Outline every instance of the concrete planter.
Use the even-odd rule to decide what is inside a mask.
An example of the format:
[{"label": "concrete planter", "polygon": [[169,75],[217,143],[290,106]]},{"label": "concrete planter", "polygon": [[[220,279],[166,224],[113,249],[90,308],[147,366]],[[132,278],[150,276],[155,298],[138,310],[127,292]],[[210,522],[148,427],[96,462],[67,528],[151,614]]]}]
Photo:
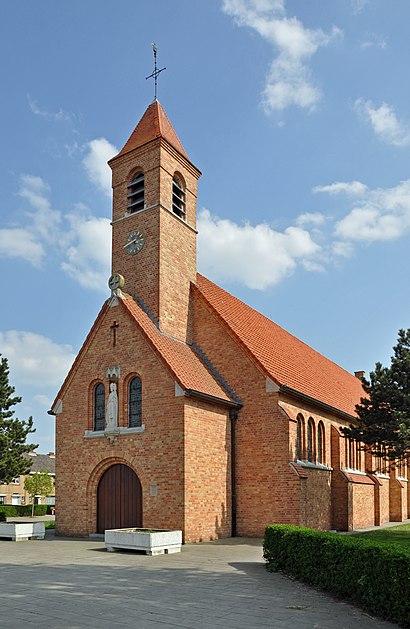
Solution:
[{"label": "concrete planter", "polygon": [[143,551],[148,555],[155,555],[159,554],[180,552],[182,541],[182,531],[158,530],[160,529],[127,528],[129,529],[113,529],[105,531],[105,543],[107,550],[111,552],[117,549],[137,550]]},{"label": "concrete planter", "polygon": [[18,523],[8,522],[6,523],[0,523],[0,538],[8,538],[14,541],[26,541],[30,539],[44,539],[45,535],[45,527],[44,522],[20,522]]}]

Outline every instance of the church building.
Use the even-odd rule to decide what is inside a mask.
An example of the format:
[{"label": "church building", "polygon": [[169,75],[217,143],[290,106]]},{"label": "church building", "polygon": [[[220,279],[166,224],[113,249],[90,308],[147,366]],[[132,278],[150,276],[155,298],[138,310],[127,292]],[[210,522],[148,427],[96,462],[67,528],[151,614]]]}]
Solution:
[{"label": "church building", "polygon": [[186,543],[232,536],[261,536],[269,523],[286,523],[322,529],[350,530],[408,518],[410,503],[406,468],[400,466],[389,474],[366,453],[354,442],[343,437],[340,428],[355,420],[355,405],[363,394],[360,371],[353,376],[196,271],[196,205],[198,180],[201,174],[189,158],[160,103],[154,99],[120,152],[111,160],[113,196],[111,293],[103,306],[53,404],[52,412],[56,417],[56,519],[57,535],[89,535],[110,528],[138,527],[181,529]]}]

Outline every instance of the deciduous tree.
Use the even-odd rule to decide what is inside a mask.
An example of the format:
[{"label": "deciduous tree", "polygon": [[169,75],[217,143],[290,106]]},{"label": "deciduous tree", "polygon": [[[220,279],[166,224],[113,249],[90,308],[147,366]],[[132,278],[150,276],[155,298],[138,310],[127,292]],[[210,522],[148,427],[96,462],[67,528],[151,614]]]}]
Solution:
[{"label": "deciduous tree", "polygon": [[39,496],[43,497],[52,494],[54,490],[53,487],[53,482],[51,476],[44,470],[41,471],[29,476],[25,479],[24,486],[25,490],[30,494],[32,502],[32,517],[34,514],[34,502],[35,496]]}]

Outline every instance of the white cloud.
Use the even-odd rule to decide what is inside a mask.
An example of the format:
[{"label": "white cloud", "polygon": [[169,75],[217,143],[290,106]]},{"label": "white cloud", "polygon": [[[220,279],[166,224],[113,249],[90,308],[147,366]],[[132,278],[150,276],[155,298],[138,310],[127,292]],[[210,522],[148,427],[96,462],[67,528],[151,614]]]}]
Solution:
[{"label": "white cloud", "polygon": [[79,203],[68,215],[62,215],[60,211],[53,209],[49,198],[50,190],[48,186],[40,177],[25,174],[21,179],[21,185],[18,193],[31,207],[31,211],[26,212],[25,226],[0,229],[0,257],[20,257],[36,267],[42,266],[46,258],[45,251],[49,264],[56,256],[63,271],[84,287],[106,292],[106,281],[110,274],[110,258],[111,236],[110,222],[108,218],[95,217],[85,205]]},{"label": "white cloud", "polygon": [[202,210],[199,215],[198,226],[199,233],[198,252],[200,271],[217,280],[227,279],[242,283],[250,288],[263,290],[279,282],[294,271],[299,263],[303,264],[313,260],[320,248],[312,239],[309,232],[298,227],[288,227],[283,233],[275,231],[268,224],[260,224],[253,226],[249,224],[239,225],[229,220],[212,216],[208,210]]},{"label": "white cloud", "polygon": [[317,227],[323,225],[327,219],[325,215],[319,212],[313,212],[311,213],[307,212],[298,216],[296,220],[296,224],[301,227],[307,225],[311,225]]},{"label": "white cloud", "polygon": [[61,266],[64,271],[84,287],[106,292],[107,280],[110,274],[111,244],[111,226],[108,218],[98,218],[90,215],[85,217],[78,214],[71,214],[67,218],[70,224],[70,234],[71,243],[67,250],[67,260],[63,261]]},{"label": "white cloud", "polygon": [[407,123],[397,118],[394,108],[384,103],[377,109],[371,100],[365,101],[360,98],[355,101],[355,109],[366,121],[370,123],[377,137],[383,142],[396,146],[406,146],[410,145],[410,129]]},{"label": "white cloud", "polygon": [[382,36],[376,33],[367,33],[364,40],[361,42],[360,47],[364,50],[371,48],[379,48],[383,50],[387,49],[387,43],[386,39]]},{"label": "white cloud", "polygon": [[17,383],[45,387],[57,386],[61,384],[70,368],[75,357],[73,349],[70,345],[58,344],[47,337],[30,332],[12,330],[0,333],[0,341],[1,353],[8,359],[11,373]]},{"label": "white cloud", "polygon": [[355,207],[341,220],[337,223],[335,231],[337,238],[344,240],[370,242],[396,240],[410,231],[410,179],[402,182],[393,188],[372,190],[368,193],[359,206]]},{"label": "white cloud", "polygon": [[49,193],[49,187],[39,176],[23,175],[21,178],[21,186],[18,195],[28,201],[34,211],[26,214],[32,221],[31,231],[37,236],[47,241],[53,240],[61,222],[61,214],[59,211],[52,209],[49,199],[46,195]]},{"label": "white cloud", "polygon": [[333,241],[331,248],[333,254],[338,257],[344,257],[349,258],[353,253],[353,246],[351,243],[343,241]]},{"label": "white cloud", "polygon": [[27,93],[27,98],[31,111],[36,115],[46,118],[52,119],[56,121],[67,121],[73,119],[74,115],[60,108],[57,112],[49,112],[44,108],[40,107],[34,99]]},{"label": "white cloud", "polygon": [[34,402],[48,409],[50,409],[53,401],[46,395],[42,394],[38,394],[33,397],[33,402]]},{"label": "white cloud", "polygon": [[45,251],[41,243],[37,241],[35,235],[26,229],[22,228],[5,228],[0,230],[0,257],[22,258],[31,264],[36,267],[40,267],[44,257]]},{"label": "white cloud", "polygon": [[367,4],[368,5],[370,2],[370,0],[351,0],[351,3],[354,14],[357,15],[361,13]]},{"label": "white cloud", "polygon": [[310,70],[307,64],[309,60],[317,51],[321,47],[327,46],[334,38],[341,35],[340,29],[334,27],[328,35],[320,29],[310,29],[305,27],[302,22],[295,17],[290,18],[286,16],[284,1],[266,0],[223,0],[223,9],[226,14],[232,17],[239,26],[245,26],[253,29],[276,48],[278,54],[270,66],[263,95],[263,102],[264,110],[268,113],[274,110],[282,110],[292,105],[298,106],[302,108],[313,109],[321,96],[320,89],[311,83]]},{"label": "white cloud", "polygon": [[107,196],[111,196],[111,171],[106,162],[119,152],[117,148],[104,138],[99,138],[90,141],[87,146],[88,153],[83,160],[83,164],[87,173],[89,180]]},{"label": "white cloud", "polygon": [[354,196],[361,195],[365,194],[368,189],[366,185],[358,181],[354,181],[350,182],[335,182],[331,184],[319,186],[314,187],[312,191],[315,193],[327,193],[332,195],[336,195],[340,193],[343,193]]}]

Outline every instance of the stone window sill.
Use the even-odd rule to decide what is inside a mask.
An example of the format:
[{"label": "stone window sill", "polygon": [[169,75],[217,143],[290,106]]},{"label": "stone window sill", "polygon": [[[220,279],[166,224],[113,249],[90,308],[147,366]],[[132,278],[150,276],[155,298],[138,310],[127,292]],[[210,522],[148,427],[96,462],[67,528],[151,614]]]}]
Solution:
[{"label": "stone window sill", "polygon": [[375,475],[377,478],[384,479],[390,479],[390,476],[388,474],[380,473],[376,472]]},{"label": "stone window sill", "polygon": [[145,430],[145,426],[144,424],[138,427],[119,427],[115,430],[109,431],[94,431],[86,430],[84,433],[84,438],[97,438],[107,436],[124,436],[132,434],[143,433]]},{"label": "stone window sill", "polygon": [[329,471],[333,471],[332,467],[328,465],[315,462],[311,462],[306,460],[300,460],[298,459],[294,462],[301,466],[307,468],[322,470]]},{"label": "stone window sill", "polygon": [[396,479],[403,482],[408,482],[408,479],[404,477],[400,476],[397,476]]},{"label": "stone window sill", "polygon": [[354,474],[358,475],[367,476],[367,473],[361,470],[356,469],[347,467],[348,468],[342,468],[341,471],[350,474]]}]

